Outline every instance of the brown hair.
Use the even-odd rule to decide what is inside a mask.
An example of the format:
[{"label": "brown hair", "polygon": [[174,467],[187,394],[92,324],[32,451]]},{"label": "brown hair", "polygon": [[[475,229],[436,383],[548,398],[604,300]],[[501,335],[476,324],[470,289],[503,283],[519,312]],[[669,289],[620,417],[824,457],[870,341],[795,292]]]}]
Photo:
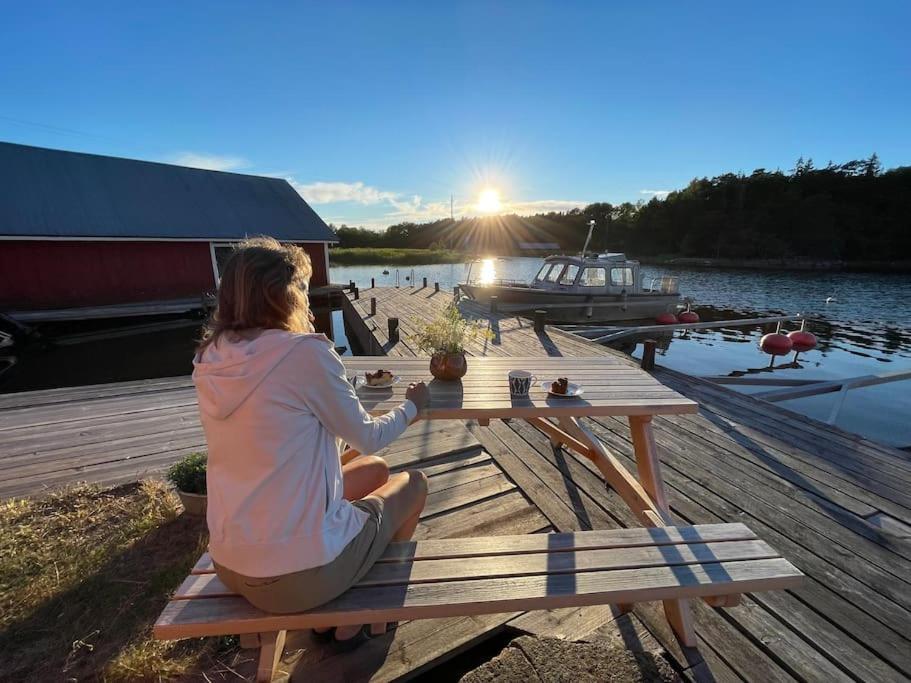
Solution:
[{"label": "brown hair", "polygon": [[218,290],[216,309],[206,326],[198,350],[202,351],[211,344],[216,343],[225,332],[255,329],[279,329],[294,332],[312,332],[307,287],[312,271],[310,259],[304,250],[294,245],[283,245],[271,237],[259,237],[246,240],[235,247],[224,268]]}]

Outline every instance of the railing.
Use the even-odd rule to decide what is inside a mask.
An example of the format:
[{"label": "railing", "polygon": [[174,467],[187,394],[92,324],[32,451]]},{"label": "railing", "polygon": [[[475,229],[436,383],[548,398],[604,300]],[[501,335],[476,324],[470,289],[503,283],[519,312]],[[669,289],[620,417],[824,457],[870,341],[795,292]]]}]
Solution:
[{"label": "railing", "polygon": [[528,286],[527,282],[523,280],[503,278],[495,278],[490,281],[481,281],[477,279],[473,279],[468,283],[475,286]]}]

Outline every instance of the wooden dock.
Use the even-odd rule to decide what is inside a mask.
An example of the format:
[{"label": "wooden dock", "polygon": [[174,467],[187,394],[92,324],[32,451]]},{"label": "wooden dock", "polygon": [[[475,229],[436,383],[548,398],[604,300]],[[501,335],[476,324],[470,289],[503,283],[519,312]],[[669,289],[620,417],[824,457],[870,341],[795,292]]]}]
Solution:
[{"label": "wooden dock", "polygon": [[[287,663],[304,680],[393,680],[421,673],[486,638],[508,631],[579,639],[606,638],[631,649],[662,650],[684,677],[691,680],[750,681],[820,680],[899,681],[911,678],[911,462],[909,455],[702,380],[661,368],[653,373],[660,381],[700,403],[700,414],[657,418],[653,421],[673,515],[682,523],[744,522],[809,576],[803,587],[793,591],[746,596],[742,606],[726,608],[695,607],[699,648],[680,649],[656,604],[637,605],[633,614],[618,617],[605,606],[405,623],[391,639],[376,639],[355,653],[330,655],[298,633],[287,651],[299,648],[298,659]],[[481,426],[471,422],[418,422],[384,453],[394,468],[419,466],[429,474],[431,494],[416,534],[422,539],[636,526],[626,506],[586,460],[563,450],[555,452],[541,434],[521,421]],[[0,497],[32,494],[44,487],[81,479],[109,482],[125,481],[160,469],[184,453],[204,448],[189,378],[178,378],[0,396]],[[343,305],[350,333],[367,353],[416,356],[409,335],[452,300],[452,293],[426,288],[362,289],[356,301],[350,293]],[[485,323],[492,335],[469,348],[470,355],[579,357],[608,354],[632,362],[610,350],[549,326],[537,332],[530,321],[461,303],[464,313]],[[626,421],[600,417],[586,424],[631,468],[632,445]],[[389,317],[398,318],[399,338],[389,338]]]}]

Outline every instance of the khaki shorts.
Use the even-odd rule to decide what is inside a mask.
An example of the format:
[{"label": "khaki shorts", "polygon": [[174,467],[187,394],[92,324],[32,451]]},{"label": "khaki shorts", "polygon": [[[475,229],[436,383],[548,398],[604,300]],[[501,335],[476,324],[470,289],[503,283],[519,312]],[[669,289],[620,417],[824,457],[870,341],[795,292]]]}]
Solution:
[{"label": "khaki shorts", "polygon": [[344,592],[363,577],[385,550],[395,532],[384,518],[382,499],[371,496],[351,503],[369,514],[362,530],[342,551],[334,560],[325,565],[279,576],[264,578],[247,577],[214,563],[216,574],[229,589],[243,596],[257,608],[273,613],[293,613],[308,610],[331,600]]}]

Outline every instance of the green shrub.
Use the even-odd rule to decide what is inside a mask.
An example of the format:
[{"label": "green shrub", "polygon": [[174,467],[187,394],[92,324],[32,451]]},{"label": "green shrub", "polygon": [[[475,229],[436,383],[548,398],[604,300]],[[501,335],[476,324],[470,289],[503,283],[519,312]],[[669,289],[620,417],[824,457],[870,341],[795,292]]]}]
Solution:
[{"label": "green shrub", "polygon": [[175,485],[177,489],[189,493],[206,494],[206,476],[207,454],[202,452],[195,452],[180,460],[169,468],[167,474],[169,480]]}]

